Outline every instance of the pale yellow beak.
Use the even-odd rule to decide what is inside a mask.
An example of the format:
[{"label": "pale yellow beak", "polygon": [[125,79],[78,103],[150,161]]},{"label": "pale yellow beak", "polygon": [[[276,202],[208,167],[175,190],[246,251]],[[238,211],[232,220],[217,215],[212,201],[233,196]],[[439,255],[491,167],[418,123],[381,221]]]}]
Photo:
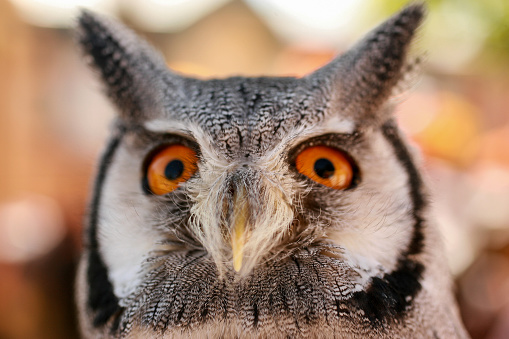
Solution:
[{"label": "pale yellow beak", "polygon": [[242,267],[244,246],[247,238],[247,224],[249,215],[247,197],[244,187],[242,187],[234,196],[233,228],[231,236],[231,242],[233,258],[233,267],[238,273]]}]

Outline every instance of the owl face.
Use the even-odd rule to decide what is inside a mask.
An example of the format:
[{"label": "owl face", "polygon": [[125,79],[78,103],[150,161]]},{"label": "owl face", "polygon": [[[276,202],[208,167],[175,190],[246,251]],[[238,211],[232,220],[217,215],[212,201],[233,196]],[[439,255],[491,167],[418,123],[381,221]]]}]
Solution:
[{"label": "owl face", "polygon": [[[79,39],[105,83],[108,93],[118,107],[119,114],[98,171],[87,232],[87,242],[80,269],[78,292],[83,331],[86,335],[162,337],[317,336],[404,336],[413,320],[430,312],[445,325],[426,327],[426,333],[452,333],[456,317],[454,306],[440,307],[444,299],[450,300],[445,274],[432,284],[439,292],[423,288],[432,272],[440,272],[439,260],[430,260],[426,207],[421,178],[391,116],[391,93],[404,76],[406,51],[423,13],[422,6],[411,6],[386,22],[343,56],[304,78],[236,78],[200,80],[177,75],[165,68],[164,61],[131,32],[117,24],[84,12],[80,20]],[[421,314],[416,303],[429,304]]]}]

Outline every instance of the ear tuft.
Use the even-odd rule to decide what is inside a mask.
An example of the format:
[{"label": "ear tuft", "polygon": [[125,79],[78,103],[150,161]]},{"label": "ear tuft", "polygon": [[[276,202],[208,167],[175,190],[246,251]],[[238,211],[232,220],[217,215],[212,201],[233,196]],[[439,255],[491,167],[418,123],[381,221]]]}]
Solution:
[{"label": "ear tuft", "polygon": [[415,32],[420,25],[425,13],[424,4],[415,4],[407,7],[376,28],[345,54],[340,56],[327,65],[310,75],[310,79],[324,83],[329,89],[336,110],[340,111],[347,115],[353,115],[356,119],[381,120],[385,118],[376,116],[377,112],[387,111],[380,109],[393,92],[395,87],[400,81],[405,73],[407,53]]},{"label": "ear tuft", "polygon": [[167,69],[163,58],[133,32],[122,25],[110,19],[83,10],[78,20],[77,38],[85,54],[90,57],[92,65],[98,70],[109,95],[120,109],[122,117],[128,119],[137,119],[146,115],[158,100],[157,95],[162,89],[160,85],[163,74],[171,74]]}]

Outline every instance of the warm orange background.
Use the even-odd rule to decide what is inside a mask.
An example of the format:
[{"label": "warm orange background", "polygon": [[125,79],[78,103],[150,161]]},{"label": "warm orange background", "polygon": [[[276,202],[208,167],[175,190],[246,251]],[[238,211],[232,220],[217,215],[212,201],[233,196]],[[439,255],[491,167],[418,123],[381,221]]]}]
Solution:
[{"label": "warm orange background", "polygon": [[[107,127],[114,111],[101,93],[101,87],[85,65],[72,40],[72,34],[66,24],[41,26],[22,11],[20,5],[31,1],[0,1],[0,338],[77,338],[72,295],[75,264],[79,251],[83,216],[95,162],[107,133]],[[423,162],[432,190],[436,214],[443,231],[451,268],[456,277],[462,314],[473,338],[509,338],[509,3],[505,0],[430,0],[430,13],[416,44],[415,53],[427,52],[421,75],[415,78],[408,90],[394,99],[401,102],[396,114],[402,126],[423,153]],[[281,7],[265,11],[254,10],[256,1],[228,1],[177,31],[168,28],[155,32],[137,19],[133,1],[117,1],[114,12],[148,39],[163,52],[170,66],[179,71],[206,77],[238,74],[253,75],[302,75],[322,65],[382,19],[399,8],[406,1],[368,0],[352,17],[353,24],[333,32],[338,37],[336,41],[314,38],[297,31],[291,39],[275,29],[274,22],[282,25]],[[48,18],[52,12],[49,6],[47,12],[38,18]],[[315,1],[319,10],[327,1]]]}]

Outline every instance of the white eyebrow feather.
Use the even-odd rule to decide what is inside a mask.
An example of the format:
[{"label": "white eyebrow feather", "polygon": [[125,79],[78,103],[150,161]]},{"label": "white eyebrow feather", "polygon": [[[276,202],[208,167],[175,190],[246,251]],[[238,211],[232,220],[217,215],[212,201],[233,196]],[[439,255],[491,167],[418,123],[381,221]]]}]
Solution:
[{"label": "white eyebrow feather", "polygon": [[355,123],[353,120],[347,119],[338,115],[333,115],[333,116],[321,123],[320,133],[328,133],[351,134],[355,131]]},{"label": "white eyebrow feather", "polygon": [[300,126],[289,132],[287,136],[282,142],[286,144],[290,147],[294,147],[304,141],[314,137],[331,133],[338,134],[354,134],[356,126],[354,121],[337,116],[334,116],[318,124],[309,126]]},{"label": "white eyebrow feather", "polygon": [[145,122],[144,124],[144,128],[152,132],[161,133],[168,133],[189,135],[189,130],[190,132],[191,126],[187,123],[182,121],[162,119],[153,119]]}]

